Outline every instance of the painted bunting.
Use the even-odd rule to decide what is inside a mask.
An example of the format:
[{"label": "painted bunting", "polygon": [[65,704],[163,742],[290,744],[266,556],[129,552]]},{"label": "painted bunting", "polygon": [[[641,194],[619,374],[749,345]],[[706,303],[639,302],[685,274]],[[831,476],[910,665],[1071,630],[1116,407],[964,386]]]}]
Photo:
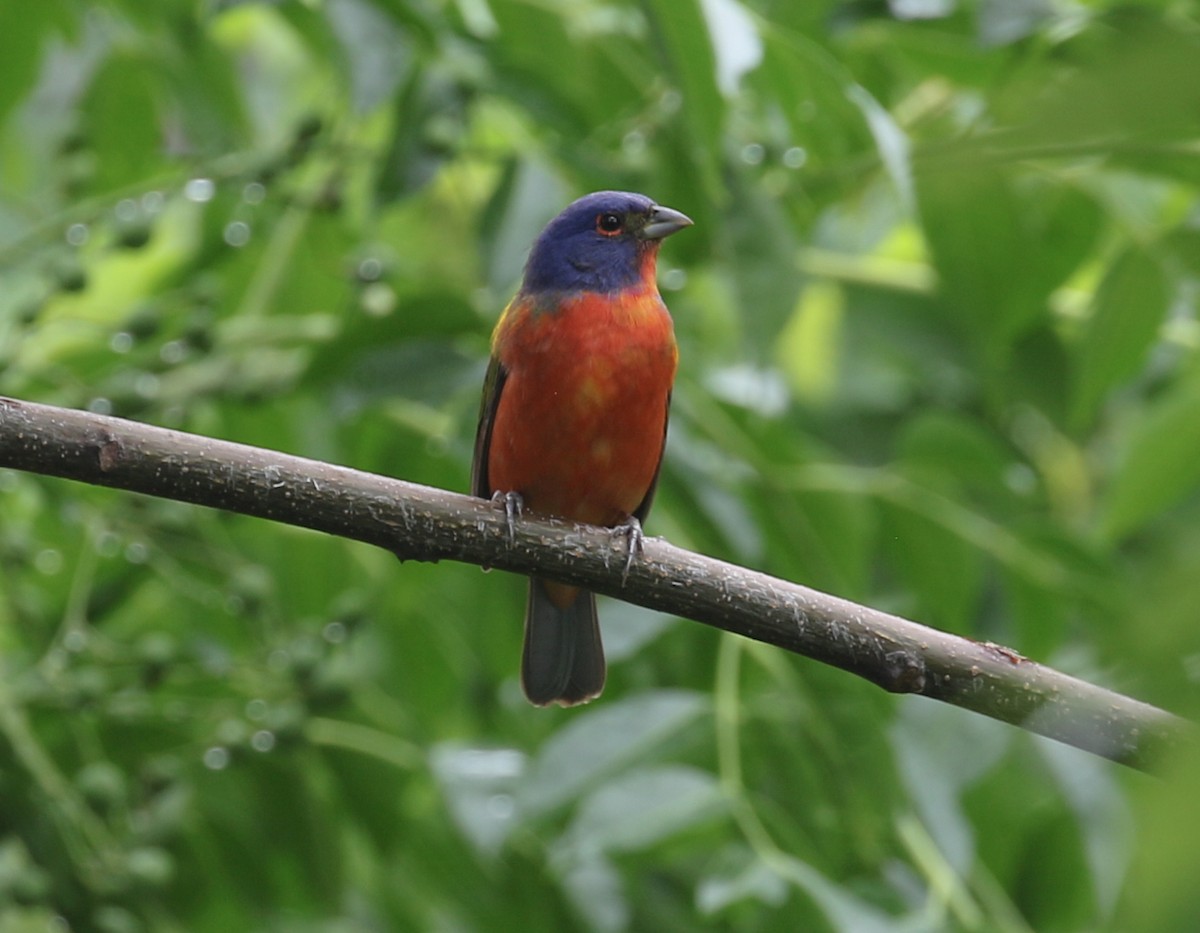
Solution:
[{"label": "painted bunting", "polygon": [[[496,325],[477,429],[471,484],[473,495],[505,501],[511,519],[518,509],[626,530],[632,554],[652,500],[664,448],[670,398],[678,357],[672,321],[656,285],[656,261],[661,239],[693,223],[687,216],[635,193],[602,191],[574,201],[545,227],[531,248],[521,286]],[[606,676],[594,593],[571,586],[531,577],[525,620],[521,686],[533,705],[584,703],[600,694]]]}]

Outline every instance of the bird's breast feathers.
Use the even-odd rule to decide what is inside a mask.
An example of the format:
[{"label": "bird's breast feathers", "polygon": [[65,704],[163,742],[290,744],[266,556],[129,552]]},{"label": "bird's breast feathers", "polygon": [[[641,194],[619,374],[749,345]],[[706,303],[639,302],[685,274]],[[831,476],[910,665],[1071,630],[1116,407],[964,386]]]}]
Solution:
[{"label": "bird's breast feathers", "polygon": [[669,364],[668,380],[673,379],[677,354],[672,321],[655,288],[633,288],[612,295],[581,293],[546,299],[521,295],[509,306],[495,334],[493,351],[511,375],[539,367],[578,369],[581,378],[597,379],[609,374],[618,378],[635,373],[640,366]]},{"label": "bird's breast feathers", "polygon": [[654,477],[661,454],[668,400],[678,360],[671,319],[656,290],[633,289],[614,295],[583,293],[563,298],[552,311],[523,296],[513,301],[497,331],[494,351],[508,374],[498,408],[491,463],[493,486],[521,490],[533,509],[585,521],[613,524],[630,514],[644,497]]}]

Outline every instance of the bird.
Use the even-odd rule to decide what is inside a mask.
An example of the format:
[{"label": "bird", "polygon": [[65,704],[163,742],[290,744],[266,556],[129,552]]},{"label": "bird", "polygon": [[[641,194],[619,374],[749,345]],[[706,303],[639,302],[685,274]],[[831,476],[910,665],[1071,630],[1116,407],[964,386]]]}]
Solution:
[{"label": "bird", "polygon": [[[497,322],[491,340],[491,356],[483,388],[471,475],[471,493],[505,505],[511,533],[516,513],[528,512],[618,529],[627,533],[630,560],[641,541],[641,525],[651,507],[665,445],[669,407],[678,360],[673,321],[657,288],[656,262],[662,239],[694,223],[684,213],[659,205],[643,194],[601,190],[575,200],[545,226],[531,247],[519,288]],[[529,577],[520,678],[525,696],[534,706],[572,706],[593,700],[603,691],[606,669],[594,594],[585,589],[535,577]]]}]

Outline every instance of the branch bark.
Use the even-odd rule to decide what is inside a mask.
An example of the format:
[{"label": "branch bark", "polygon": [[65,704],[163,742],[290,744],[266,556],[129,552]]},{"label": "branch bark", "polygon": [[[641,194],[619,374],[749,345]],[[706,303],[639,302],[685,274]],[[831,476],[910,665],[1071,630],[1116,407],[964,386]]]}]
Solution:
[{"label": "branch bark", "polygon": [[762,641],[849,671],[893,692],[920,694],[995,718],[1143,770],[1164,750],[1196,738],[1193,724],[1160,709],[1048,668],[1000,646],[966,639],[754,571],[677,548],[660,539],[646,538],[644,551],[624,576],[624,542],[605,529],[530,516],[518,522],[511,543],[503,512],[480,499],[267,450],[83,412],[0,398],[0,466],[184,501],[306,527],[391,550],[403,559],[463,561],[525,574],[536,573]]}]

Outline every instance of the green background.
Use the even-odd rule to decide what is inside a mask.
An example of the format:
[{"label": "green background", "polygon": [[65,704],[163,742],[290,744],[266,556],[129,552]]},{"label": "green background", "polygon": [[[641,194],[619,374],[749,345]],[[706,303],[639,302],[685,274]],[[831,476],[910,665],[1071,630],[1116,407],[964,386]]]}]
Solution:
[{"label": "green background", "polygon": [[[1066,0],[641,0],[313,0],[306,2],[0,0],[0,394],[134,418],[463,491],[489,337],[539,227],[573,197],[601,187],[640,190],[697,221],[664,245],[659,277],[682,347],[666,463],[649,534],[1020,652],[1189,716],[1198,714],[1200,671],[1200,26],[1193,3]],[[601,606],[612,670],[604,699],[581,710],[532,710],[516,685],[524,582],[469,566],[400,564],[383,551],[253,519],[0,471],[0,930],[563,931],[1185,930],[1196,923],[1200,766],[1181,760],[1156,780],[923,698],[894,698],[843,673],[699,626],[608,601]]]}]

